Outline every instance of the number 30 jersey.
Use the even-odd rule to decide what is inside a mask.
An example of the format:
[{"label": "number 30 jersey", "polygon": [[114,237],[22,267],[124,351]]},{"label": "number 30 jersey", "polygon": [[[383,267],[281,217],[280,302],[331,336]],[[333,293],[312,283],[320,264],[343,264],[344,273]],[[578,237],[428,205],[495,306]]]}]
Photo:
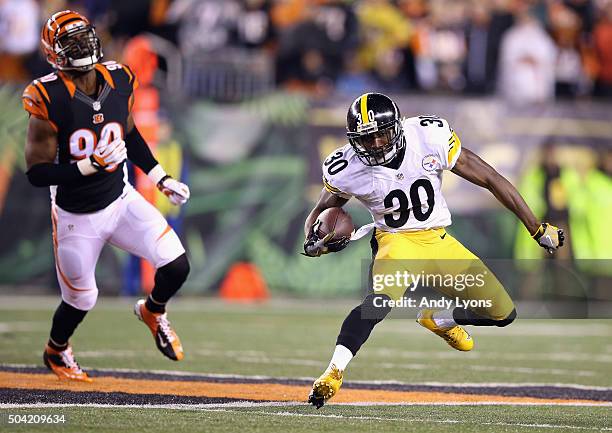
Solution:
[{"label": "number 30 jersey", "polygon": [[346,198],[355,197],[369,210],[378,229],[389,232],[422,230],[450,226],[451,216],[441,191],[443,171],[453,169],[461,151],[461,142],[446,120],[433,116],[421,116],[403,119],[402,124],[406,146],[397,156],[402,161],[382,166],[367,166],[360,161],[349,143],[328,156],[323,163],[323,184],[330,193]]},{"label": "number 30 jersey", "polygon": [[[94,99],[80,91],[68,75],[58,71],[33,81],[25,90],[22,97],[23,107],[32,116],[47,121],[56,132],[58,148],[55,163],[60,164],[75,163],[82,159],[90,157],[102,137],[107,136],[110,141],[116,138],[125,138],[125,134],[133,92],[137,87],[138,83],[134,75],[128,67],[114,62],[107,62],[94,66],[100,90]],[[94,212],[105,208],[122,194],[127,183],[127,172],[124,162],[92,175],[80,178],[74,182],[51,187],[51,195],[59,207],[69,212],[80,213]]]}]

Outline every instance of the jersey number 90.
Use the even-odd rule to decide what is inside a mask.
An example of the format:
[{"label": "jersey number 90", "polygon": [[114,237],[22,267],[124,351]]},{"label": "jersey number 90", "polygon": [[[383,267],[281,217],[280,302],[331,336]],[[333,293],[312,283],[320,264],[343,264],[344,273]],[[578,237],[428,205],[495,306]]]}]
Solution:
[{"label": "jersey number 90", "polygon": [[[93,153],[98,144],[98,138],[95,132],[84,127],[73,132],[69,139],[69,145],[72,162],[76,162],[83,159],[90,157]],[[117,138],[123,138],[123,128],[118,122],[110,122],[103,127],[100,133],[101,137],[107,136],[110,143]],[[107,171],[111,172],[117,169],[118,166],[115,164],[106,168]]]}]

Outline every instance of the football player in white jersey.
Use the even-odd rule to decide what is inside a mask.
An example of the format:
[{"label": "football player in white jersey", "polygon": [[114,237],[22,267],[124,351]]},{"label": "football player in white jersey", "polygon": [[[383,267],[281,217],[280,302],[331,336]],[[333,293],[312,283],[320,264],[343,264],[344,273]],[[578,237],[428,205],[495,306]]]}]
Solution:
[{"label": "football player in white jersey", "polygon": [[[372,277],[393,273],[401,266],[410,266],[412,273],[449,273],[453,275],[478,271],[485,276],[481,287],[459,291],[452,287],[434,287],[452,299],[478,300],[487,299],[491,301],[469,309],[458,307],[446,310],[420,310],[416,322],[443,338],[451,347],[466,352],[473,348],[473,340],[462,326],[467,325],[504,327],[508,325],[517,317],[514,305],[503,286],[478,258],[444,229],[451,224],[451,216],[441,190],[443,171],[448,170],[477,185],[488,189],[500,202],[517,216],[539,244],[551,253],[563,244],[563,231],[549,224],[538,221],[515,187],[494,169],[475,154],[462,146],[458,136],[444,119],[434,116],[422,116],[402,119],[397,105],[387,96],[377,93],[365,93],[352,103],[347,114],[347,135],[350,143],[333,152],[323,163],[323,188],[318,201],[305,222],[305,254],[314,257],[343,249],[348,243],[348,239],[328,241],[329,236],[321,239],[314,227],[318,217],[325,209],[344,206],[351,197],[358,199],[370,212],[374,221],[374,232],[371,243],[373,252]],[[365,342],[373,329],[390,311],[392,303],[383,301],[399,300],[408,287],[398,283],[374,290],[347,316],[342,325],[330,364],[321,377],[314,382],[308,401],[318,408],[337,393],[342,383],[343,371]],[[408,265],[397,260],[411,261]]]}]

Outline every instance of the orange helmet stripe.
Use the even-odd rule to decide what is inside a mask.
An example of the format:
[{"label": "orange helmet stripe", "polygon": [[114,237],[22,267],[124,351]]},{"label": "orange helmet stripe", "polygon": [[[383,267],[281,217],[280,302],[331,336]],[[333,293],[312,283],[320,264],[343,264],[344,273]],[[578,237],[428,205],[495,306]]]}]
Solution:
[{"label": "orange helmet stripe", "polygon": [[51,16],[43,28],[42,37],[49,46],[53,44],[56,37],[65,31],[64,25],[72,21],[80,20],[87,24],[90,24],[89,20],[84,16],[76,12],[70,11],[61,11]]},{"label": "orange helmet stripe", "polygon": [[60,17],[57,21],[58,29],[56,32],[56,36],[58,37],[67,32],[66,25],[72,22],[77,21],[81,21],[85,23],[85,24],[89,24],[86,18],[80,15],[75,13],[71,13]]}]

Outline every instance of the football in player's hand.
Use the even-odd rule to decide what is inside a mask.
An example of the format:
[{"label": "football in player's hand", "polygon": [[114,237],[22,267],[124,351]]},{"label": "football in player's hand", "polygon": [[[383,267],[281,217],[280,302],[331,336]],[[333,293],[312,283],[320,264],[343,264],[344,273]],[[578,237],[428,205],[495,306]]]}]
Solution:
[{"label": "football in player's hand", "polygon": [[318,231],[317,235],[321,239],[333,231],[335,231],[335,235],[330,240],[330,242],[350,238],[350,237],[354,230],[354,225],[349,214],[339,207],[334,207],[324,210],[319,216],[317,220],[321,222],[318,226]]}]

